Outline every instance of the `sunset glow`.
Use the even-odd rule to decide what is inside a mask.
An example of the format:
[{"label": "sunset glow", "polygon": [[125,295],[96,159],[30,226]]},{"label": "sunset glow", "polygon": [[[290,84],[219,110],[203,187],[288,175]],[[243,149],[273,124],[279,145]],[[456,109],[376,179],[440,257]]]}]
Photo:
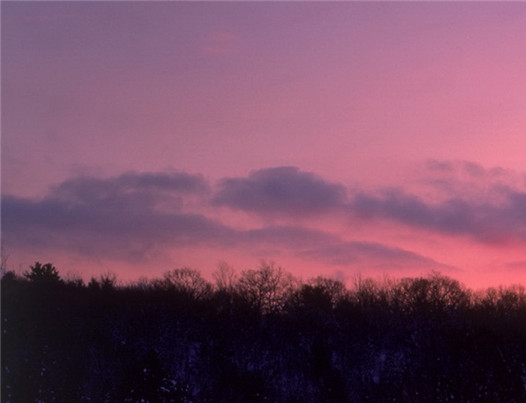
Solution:
[{"label": "sunset glow", "polygon": [[201,270],[208,277],[222,260],[239,270],[256,267],[262,259],[273,261],[298,277],[324,275],[348,281],[358,274],[375,277],[425,275],[434,270],[476,288],[526,282],[526,3],[520,2],[63,2],[2,2],[2,246],[9,268],[20,272],[36,261],[51,262],[62,272],[86,277],[112,271],[123,281],[159,275],[172,268],[187,266]]}]

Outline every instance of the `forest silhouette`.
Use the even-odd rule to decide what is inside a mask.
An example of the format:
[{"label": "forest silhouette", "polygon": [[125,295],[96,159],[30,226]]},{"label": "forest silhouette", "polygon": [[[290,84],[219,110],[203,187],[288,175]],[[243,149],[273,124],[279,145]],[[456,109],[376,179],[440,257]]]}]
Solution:
[{"label": "forest silhouette", "polygon": [[209,283],[196,269],[184,268],[171,270],[159,278],[120,284],[115,275],[105,274],[86,283],[80,278],[63,279],[53,264],[37,262],[21,275],[6,271],[1,279],[2,319],[2,403],[65,402],[237,403],[402,402],[413,403],[526,402],[526,294],[523,286],[489,288],[483,291],[473,291],[455,280],[437,273],[422,277],[376,280],[357,276],[349,287],[339,280],[322,277],[300,281],[275,264],[263,261],[258,268],[238,273],[225,264],[220,265]]}]

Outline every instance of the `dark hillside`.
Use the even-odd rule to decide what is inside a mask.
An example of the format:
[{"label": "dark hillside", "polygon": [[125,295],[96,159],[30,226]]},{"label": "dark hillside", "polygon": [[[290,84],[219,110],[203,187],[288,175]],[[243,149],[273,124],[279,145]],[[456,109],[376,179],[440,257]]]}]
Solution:
[{"label": "dark hillside", "polygon": [[348,402],[467,403],[526,402],[526,295],[522,287],[491,289],[477,295],[452,279],[439,275],[379,282],[368,279],[359,280],[350,290],[336,280],[320,278],[301,283],[276,266],[268,265],[228,277],[219,272],[216,284],[210,284],[194,269],[175,269],[159,279],[121,286],[110,276],[94,279],[86,286],[81,280],[63,281],[54,266],[37,264],[21,278],[9,272],[2,279],[2,401],[13,403],[40,402],[194,402],[198,403],[273,402]]}]

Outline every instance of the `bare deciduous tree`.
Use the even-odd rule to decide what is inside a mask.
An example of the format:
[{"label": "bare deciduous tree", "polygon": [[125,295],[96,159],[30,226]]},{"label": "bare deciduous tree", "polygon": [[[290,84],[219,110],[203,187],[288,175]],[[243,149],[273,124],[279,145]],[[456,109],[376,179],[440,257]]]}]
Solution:
[{"label": "bare deciduous tree", "polygon": [[277,266],[272,262],[268,263],[263,261],[258,270],[247,270],[243,271],[239,282],[240,293],[255,307],[259,309],[263,313],[270,313],[278,311],[282,309],[286,301],[293,292],[296,281],[290,274],[285,272],[281,267]]},{"label": "bare deciduous tree", "polygon": [[211,285],[203,278],[198,270],[183,267],[183,268],[174,269],[165,273],[163,278],[161,281],[161,286],[167,289],[171,289],[188,294],[190,296],[197,299],[209,296],[212,290]]},{"label": "bare deciduous tree", "polygon": [[217,269],[212,275],[215,281],[216,288],[221,291],[232,291],[235,287],[238,280],[237,274],[233,267],[223,261],[218,264]]}]

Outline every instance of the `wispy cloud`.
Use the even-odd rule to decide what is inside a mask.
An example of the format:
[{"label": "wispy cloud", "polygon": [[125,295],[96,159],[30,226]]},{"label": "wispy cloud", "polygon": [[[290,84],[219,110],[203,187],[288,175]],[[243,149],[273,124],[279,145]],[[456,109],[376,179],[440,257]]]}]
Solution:
[{"label": "wispy cloud", "polygon": [[458,269],[450,265],[443,264],[423,255],[400,248],[374,242],[348,242],[334,242],[319,246],[302,254],[307,258],[318,260],[330,265],[350,266],[354,265],[359,267],[385,270],[389,271],[412,270],[456,270]]},{"label": "wispy cloud", "polygon": [[466,236],[478,242],[494,244],[526,241],[526,191],[522,190],[517,175],[510,175],[500,168],[487,170],[475,164],[469,163],[456,164],[445,162],[432,162],[431,167],[433,173],[440,172],[439,176],[430,175],[425,181],[440,193],[439,201],[433,201],[420,195],[408,192],[402,188],[381,189],[376,192],[356,191],[349,200],[349,212],[363,219],[393,220],[403,225],[454,236]]},{"label": "wispy cloud", "polygon": [[296,226],[271,226],[243,232],[242,238],[249,241],[248,246],[261,245],[278,246],[282,247],[307,261],[316,261],[328,266],[337,266],[382,269],[387,271],[396,269],[411,270],[417,269],[428,270],[456,269],[452,266],[440,263],[430,258],[411,251],[377,242],[357,241],[345,241],[338,236],[327,231]]},{"label": "wispy cloud", "polygon": [[421,181],[429,186],[431,186],[435,192],[439,192],[442,197],[449,198],[453,195],[462,195],[463,198],[480,199],[499,202],[502,188],[522,188],[526,183],[526,176],[518,174],[510,170],[505,169],[501,167],[495,167],[487,168],[481,165],[468,161],[444,161],[430,160],[425,164]]}]

